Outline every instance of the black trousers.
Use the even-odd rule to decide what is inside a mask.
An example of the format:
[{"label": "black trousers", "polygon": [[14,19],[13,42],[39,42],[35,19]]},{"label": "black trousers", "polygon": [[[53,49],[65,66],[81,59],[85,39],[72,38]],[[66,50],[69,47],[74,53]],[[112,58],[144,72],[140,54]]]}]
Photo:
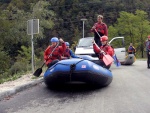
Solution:
[{"label": "black trousers", "polygon": [[134,54],[135,56],[135,52],[128,52],[128,54]]},{"label": "black trousers", "polygon": [[[99,31],[98,34],[96,32],[94,32],[94,40],[96,44],[97,44],[99,47],[102,46],[102,43],[101,43],[100,38],[101,38],[101,36],[103,36],[103,34],[100,33]],[[100,56],[97,53],[94,54],[98,57]],[[98,34],[100,34],[98,35]],[[96,52],[94,51],[94,52]],[[100,36],[99,35],[100,35]]]},{"label": "black trousers", "polygon": [[46,66],[48,67],[49,68],[60,60],[57,59],[55,60],[54,60]]},{"label": "black trousers", "polygon": [[111,64],[107,66],[105,64],[103,60],[102,59],[100,60],[95,60],[91,61],[103,67],[104,68],[109,69],[111,66]]},{"label": "black trousers", "polygon": [[150,55],[148,51],[147,54],[147,67],[150,68]]},{"label": "black trousers", "polygon": [[100,65],[104,68],[109,69],[111,65],[106,66],[103,60],[100,60]]},{"label": "black trousers", "polygon": [[[101,43],[100,38],[101,38],[101,36],[103,36],[103,34],[101,34],[99,31],[98,34],[96,32],[94,32],[94,39],[96,44],[100,47],[103,44]],[[100,34],[98,35],[98,34]],[[99,35],[101,35],[99,36]]]}]

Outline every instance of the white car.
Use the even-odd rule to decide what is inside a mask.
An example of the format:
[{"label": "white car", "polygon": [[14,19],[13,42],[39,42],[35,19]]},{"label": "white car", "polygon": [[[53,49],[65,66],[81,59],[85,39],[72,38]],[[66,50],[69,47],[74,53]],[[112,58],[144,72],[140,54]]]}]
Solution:
[{"label": "white car", "polygon": [[[79,39],[79,41],[77,45],[75,50],[75,54],[81,56],[87,55],[91,56],[92,60],[98,60],[98,58],[95,54],[93,50],[93,46],[92,42],[94,39],[94,37],[85,37],[87,38],[83,38]],[[114,48],[115,52],[115,53],[117,57],[120,62],[125,62],[126,58],[126,50],[124,42],[124,37],[115,37],[109,41],[109,44]]]}]

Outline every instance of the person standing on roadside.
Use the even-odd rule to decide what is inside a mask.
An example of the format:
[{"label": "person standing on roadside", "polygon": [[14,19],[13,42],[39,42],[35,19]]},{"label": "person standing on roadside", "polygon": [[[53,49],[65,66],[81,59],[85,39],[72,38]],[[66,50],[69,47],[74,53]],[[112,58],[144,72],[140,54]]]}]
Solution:
[{"label": "person standing on roadside", "polygon": [[150,36],[149,34],[148,39],[145,44],[146,46],[147,58],[147,68],[150,69]]},{"label": "person standing on roadside", "polygon": [[103,16],[102,15],[98,15],[97,17],[97,21],[93,26],[91,29],[91,32],[94,32],[94,39],[95,43],[99,46],[103,45],[102,44],[100,40],[101,37],[105,35],[106,36],[108,36],[108,30],[107,26],[103,21]]},{"label": "person standing on roadside", "polygon": [[[60,60],[62,60],[61,57],[62,53],[64,53],[66,49],[66,45],[64,41],[62,41],[64,40],[60,38],[59,40],[57,37],[54,37],[50,39],[51,45],[48,46],[44,52],[44,59],[46,64],[48,68],[55,64],[56,63]],[[59,41],[61,44],[61,46],[59,46]]]}]

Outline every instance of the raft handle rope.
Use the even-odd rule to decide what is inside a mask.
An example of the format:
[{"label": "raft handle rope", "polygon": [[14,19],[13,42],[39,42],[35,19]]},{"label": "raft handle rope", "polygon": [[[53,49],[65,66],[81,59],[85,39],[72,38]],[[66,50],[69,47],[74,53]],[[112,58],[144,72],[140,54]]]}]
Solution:
[{"label": "raft handle rope", "polygon": [[76,67],[76,64],[71,64],[70,67],[70,83],[71,81],[71,76]]},{"label": "raft handle rope", "polygon": [[[50,70],[55,67],[55,66],[59,64],[63,65],[70,66],[70,64],[66,64],[60,63],[59,62],[55,64],[50,67],[49,70]],[[74,64],[76,65],[82,61],[85,59],[83,59],[81,60]],[[72,64],[71,63],[71,65],[72,65]]]},{"label": "raft handle rope", "polygon": [[75,69],[77,64],[85,60],[83,59],[81,60],[76,63],[70,65],[70,64],[57,63],[55,64],[51,67],[48,69],[50,70],[55,67],[55,66],[59,64],[63,65],[70,66],[70,80],[71,82],[71,77],[73,72]]}]

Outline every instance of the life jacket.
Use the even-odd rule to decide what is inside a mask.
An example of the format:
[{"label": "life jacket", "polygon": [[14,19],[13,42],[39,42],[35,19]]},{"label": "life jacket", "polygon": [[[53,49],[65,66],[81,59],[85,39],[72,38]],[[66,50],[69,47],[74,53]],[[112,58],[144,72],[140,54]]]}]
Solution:
[{"label": "life jacket", "polygon": [[[56,47],[56,48],[51,46],[48,46],[44,53],[44,59],[46,60],[46,64],[50,63],[51,61],[56,60],[56,59],[61,60],[61,56],[60,52],[59,47]],[[54,52],[53,50],[54,48],[55,48]],[[53,53],[51,52],[53,51]],[[52,54],[51,55],[51,53],[52,53]]]},{"label": "life jacket", "polygon": [[147,52],[148,51],[150,51],[150,40],[147,40],[145,45],[146,45]]},{"label": "life jacket", "polygon": [[135,48],[133,46],[129,46],[128,51],[129,52],[135,52]]},{"label": "life jacket", "polygon": [[[99,48],[105,52],[105,53],[110,55],[112,57],[113,56],[115,52],[114,53],[114,48],[113,48],[109,45],[107,44],[102,46]],[[103,58],[103,54],[100,53],[99,56],[100,60],[101,59]]]},{"label": "life jacket", "polygon": [[96,23],[96,28],[97,32],[101,33],[103,36],[105,32],[105,27],[106,27],[105,23]]},{"label": "life jacket", "polygon": [[70,58],[70,50],[71,49],[67,48],[63,55],[65,57]]},{"label": "life jacket", "polygon": [[50,58],[52,59],[52,60],[56,58],[60,60],[60,54],[59,47],[56,47],[56,49],[53,51],[53,49],[55,48],[51,46],[50,47],[50,54],[52,51],[54,52],[52,54]]}]

